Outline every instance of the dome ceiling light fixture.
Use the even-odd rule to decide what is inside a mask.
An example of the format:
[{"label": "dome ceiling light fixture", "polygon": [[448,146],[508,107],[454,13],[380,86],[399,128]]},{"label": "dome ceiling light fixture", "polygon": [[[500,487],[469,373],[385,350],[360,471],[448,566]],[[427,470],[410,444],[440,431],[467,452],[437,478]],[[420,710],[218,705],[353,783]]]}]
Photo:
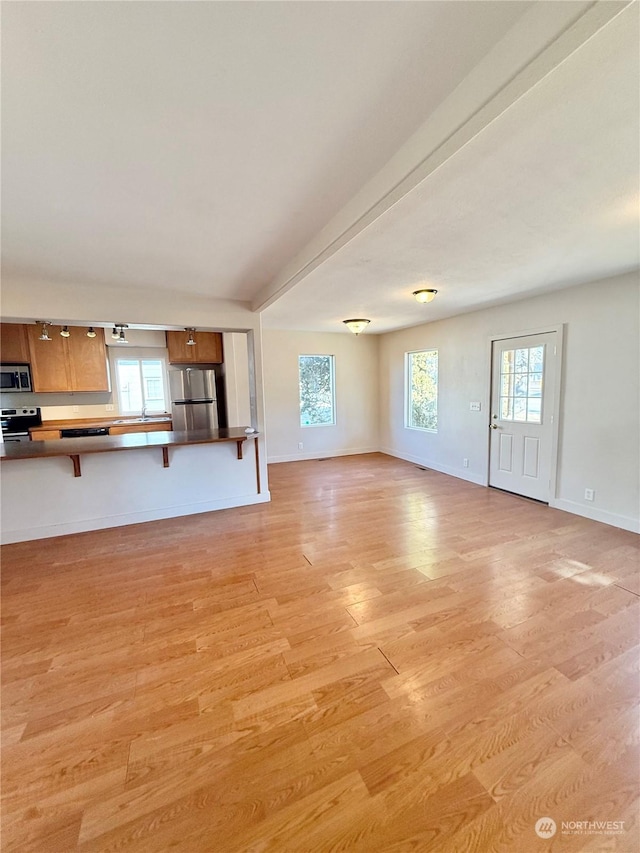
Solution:
[{"label": "dome ceiling light fixture", "polygon": [[414,296],[418,302],[423,304],[428,303],[434,300],[436,295],[439,292],[435,289],[420,289],[413,292]]},{"label": "dome ceiling light fixture", "polygon": [[354,335],[358,336],[366,329],[370,322],[370,319],[349,319],[342,321],[347,327]]}]

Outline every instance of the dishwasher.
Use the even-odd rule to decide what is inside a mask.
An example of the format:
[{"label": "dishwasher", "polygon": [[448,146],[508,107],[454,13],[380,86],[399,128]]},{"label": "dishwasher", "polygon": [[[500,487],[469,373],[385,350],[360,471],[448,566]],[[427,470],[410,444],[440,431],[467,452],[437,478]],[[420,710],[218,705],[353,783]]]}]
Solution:
[{"label": "dishwasher", "polygon": [[69,429],[62,429],[60,432],[60,438],[71,438],[88,437],[105,436],[109,436],[109,428],[71,428]]}]

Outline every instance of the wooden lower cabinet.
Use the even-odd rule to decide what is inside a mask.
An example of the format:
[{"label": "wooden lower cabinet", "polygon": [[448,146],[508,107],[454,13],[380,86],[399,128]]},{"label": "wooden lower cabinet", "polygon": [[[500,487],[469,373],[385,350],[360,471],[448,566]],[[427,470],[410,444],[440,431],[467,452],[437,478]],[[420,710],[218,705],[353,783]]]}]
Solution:
[{"label": "wooden lower cabinet", "polygon": [[162,422],[160,423],[132,424],[128,425],[124,424],[110,427],[109,432],[110,436],[134,433],[138,433],[168,431],[172,431],[172,422]]},{"label": "wooden lower cabinet", "polygon": [[[108,422],[101,425],[109,428],[109,435],[120,435],[134,433],[142,433],[166,431],[172,431],[172,424],[170,420],[169,422],[152,423],[138,423],[111,425]],[[30,429],[31,441],[46,441],[60,439],[61,430],[52,428],[43,427]],[[74,428],[73,424],[69,423],[64,428]],[[83,424],[79,424],[81,429]],[[100,425],[95,423],[91,425]]]},{"label": "wooden lower cabinet", "polygon": [[60,429],[45,429],[33,429],[30,431],[31,441],[46,441],[60,439]]}]

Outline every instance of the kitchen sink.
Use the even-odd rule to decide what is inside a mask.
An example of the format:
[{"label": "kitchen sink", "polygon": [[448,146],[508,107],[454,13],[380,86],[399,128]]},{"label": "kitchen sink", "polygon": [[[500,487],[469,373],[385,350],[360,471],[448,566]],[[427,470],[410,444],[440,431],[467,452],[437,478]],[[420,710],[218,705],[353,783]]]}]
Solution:
[{"label": "kitchen sink", "polygon": [[112,423],[117,424],[149,423],[156,423],[167,422],[171,421],[171,416],[165,416],[151,417],[146,417],[128,418],[116,420]]}]

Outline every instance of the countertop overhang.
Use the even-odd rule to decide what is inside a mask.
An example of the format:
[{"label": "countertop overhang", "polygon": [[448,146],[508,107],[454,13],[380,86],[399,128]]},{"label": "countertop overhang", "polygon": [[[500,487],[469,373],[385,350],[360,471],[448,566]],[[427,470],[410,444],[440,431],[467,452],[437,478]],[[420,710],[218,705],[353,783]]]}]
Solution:
[{"label": "countertop overhang", "polygon": [[242,444],[249,439],[257,438],[258,432],[247,433],[244,427],[211,430],[189,431],[160,431],[148,433],[137,433],[112,436],[88,437],[4,444],[0,445],[0,461],[9,461],[23,459],[37,459],[53,457],[70,457],[74,465],[74,476],[81,476],[79,459],[80,455],[150,448],[161,448],[165,467],[169,467],[168,452],[169,447],[236,442],[238,459],[242,459]]}]

